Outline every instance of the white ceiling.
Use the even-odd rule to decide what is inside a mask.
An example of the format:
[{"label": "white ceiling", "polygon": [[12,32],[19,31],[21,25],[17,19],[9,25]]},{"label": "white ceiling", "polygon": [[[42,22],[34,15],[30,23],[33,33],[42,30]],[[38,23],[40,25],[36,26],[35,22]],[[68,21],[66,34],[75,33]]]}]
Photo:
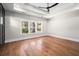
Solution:
[{"label": "white ceiling", "polygon": [[60,4],[56,6],[51,8],[50,10],[50,14],[52,14],[54,16],[55,15],[64,13],[69,12],[75,10],[77,10],[78,9],[79,11],[79,3],[60,3]]},{"label": "white ceiling", "polygon": [[33,6],[29,4],[19,3],[3,3],[3,5],[5,9],[5,10],[9,10],[10,11],[22,13],[27,14],[33,16],[41,17],[45,15],[46,13],[47,15],[47,12],[39,9],[40,8],[33,7]]},{"label": "white ceiling", "polygon": [[[36,7],[45,11],[47,11],[47,9],[45,8],[41,8],[43,7],[47,7],[47,5],[48,3],[29,3],[32,5]],[[53,5],[54,4],[56,3],[49,3],[49,6]]]},{"label": "white ceiling", "polygon": [[[47,3],[29,3],[32,5],[38,7],[47,7]],[[54,4],[56,3],[49,3],[49,7],[50,6]]]},{"label": "white ceiling", "polygon": [[[3,5],[6,10],[10,10],[10,11],[17,11],[14,9],[14,7],[19,6],[19,10],[16,10],[18,11],[21,12],[21,11],[19,11],[19,10],[23,10],[23,13],[30,14],[30,15],[34,15],[40,17],[50,18],[53,17],[54,15],[61,14],[65,12],[69,12],[73,10],[79,10],[79,3],[60,3],[54,7],[53,7],[50,9],[50,13],[47,14],[46,11],[44,11],[38,8],[40,6],[40,7],[46,7],[46,3],[24,3],[24,4],[23,3],[17,3],[17,4],[16,3],[5,3]],[[54,4],[54,3],[50,3],[50,5]],[[16,6],[14,4],[16,4]],[[33,6],[35,6],[34,8]],[[31,4],[31,5],[30,4]],[[17,8],[18,8],[18,7]],[[36,8],[37,7],[37,8]]]}]

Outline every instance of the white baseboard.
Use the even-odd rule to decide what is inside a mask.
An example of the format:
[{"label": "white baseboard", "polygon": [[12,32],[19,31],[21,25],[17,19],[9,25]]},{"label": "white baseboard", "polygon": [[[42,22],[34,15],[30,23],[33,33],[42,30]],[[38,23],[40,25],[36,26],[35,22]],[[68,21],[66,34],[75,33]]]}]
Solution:
[{"label": "white baseboard", "polygon": [[27,39],[40,37],[43,36],[48,36],[45,34],[43,35],[38,35],[32,36],[21,38],[11,39],[5,40],[5,43],[16,41]]},{"label": "white baseboard", "polygon": [[49,36],[56,37],[64,39],[70,40],[74,41],[79,42],[79,39],[75,39],[67,37],[57,35],[49,34],[43,34],[45,35],[40,35],[29,37],[22,38],[10,39],[5,41],[5,43],[16,41],[27,39],[34,38],[42,36]]},{"label": "white baseboard", "polygon": [[77,42],[79,42],[79,39],[75,39],[67,37],[57,35],[49,34],[48,35],[50,36],[60,38],[69,40]]}]

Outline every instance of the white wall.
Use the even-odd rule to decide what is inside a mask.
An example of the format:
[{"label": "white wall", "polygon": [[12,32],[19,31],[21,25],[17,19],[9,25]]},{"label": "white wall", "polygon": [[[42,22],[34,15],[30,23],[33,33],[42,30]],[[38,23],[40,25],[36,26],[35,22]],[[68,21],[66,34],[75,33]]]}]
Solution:
[{"label": "white wall", "polygon": [[[7,42],[19,40],[30,38],[41,36],[46,35],[46,25],[47,27],[46,23],[46,19],[34,17],[23,14],[12,12],[10,11],[6,11],[5,16],[5,20],[6,18],[5,23],[5,42]],[[22,20],[27,21],[33,21],[38,22],[39,21],[43,22],[43,26],[44,24],[43,28],[43,32],[42,33],[28,34],[21,34],[20,27],[21,29],[21,21],[24,21]]]},{"label": "white wall", "polygon": [[79,41],[79,10],[75,10],[73,11],[59,15],[54,17],[48,21],[48,33],[53,36],[63,37],[67,38],[71,38],[71,40],[78,41]]},{"label": "white wall", "polygon": [[[10,11],[6,11],[6,15],[5,28],[6,26],[5,31],[5,36],[6,42],[14,41],[19,40],[30,38],[40,36],[47,35],[48,34],[49,35],[62,37],[67,38],[71,38],[71,40],[78,41],[79,41],[79,10],[74,10],[67,12],[61,14],[60,10],[62,11],[65,10],[66,12],[67,8],[67,6],[65,9],[64,5],[62,10],[61,8],[56,10],[56,8],[54,12],[52,8],[51,10],[52,16],[54,16],[52,15],[58,12],[60,12],[57,16],[55,16],[51,19],[47,21],[47,20],[43,18],[39,18],[30,16],[24,14],[12,12]],[[43,28],[43,33],[39,33],[31,34],[22,35],[20,32],[21,22],[22,20],[31,21],[35,21],[35,22],[39,21],[43,22],[44,27]],[[69,4],[69,5],[74,6],[74,5]],[[68,6],[69,9],[68,10],[71,8],[69,7]],[[62,3],[61,5],[63,5]]]}]

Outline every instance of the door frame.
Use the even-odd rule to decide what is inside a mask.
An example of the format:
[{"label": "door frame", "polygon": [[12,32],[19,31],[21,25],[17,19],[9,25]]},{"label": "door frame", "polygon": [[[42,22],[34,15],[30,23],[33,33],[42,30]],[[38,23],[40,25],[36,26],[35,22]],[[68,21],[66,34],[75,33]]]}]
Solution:
[{"label": "door frame", "polygon": [[6,43],[5,42],[5,10],[2,4],[3,3],[0,3],[2,10],[2,17],[3,21],[2,28],[2,44]]}]

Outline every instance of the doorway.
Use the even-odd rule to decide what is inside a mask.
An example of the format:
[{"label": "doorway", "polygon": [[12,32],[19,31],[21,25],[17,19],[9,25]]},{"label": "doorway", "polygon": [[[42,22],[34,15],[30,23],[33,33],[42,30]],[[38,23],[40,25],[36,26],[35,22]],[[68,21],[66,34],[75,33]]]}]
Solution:
[{"label": "doorway", "polygon": [[3,6],[0,2],[0,44],[4,44],[5,42],[5,11]]}]

